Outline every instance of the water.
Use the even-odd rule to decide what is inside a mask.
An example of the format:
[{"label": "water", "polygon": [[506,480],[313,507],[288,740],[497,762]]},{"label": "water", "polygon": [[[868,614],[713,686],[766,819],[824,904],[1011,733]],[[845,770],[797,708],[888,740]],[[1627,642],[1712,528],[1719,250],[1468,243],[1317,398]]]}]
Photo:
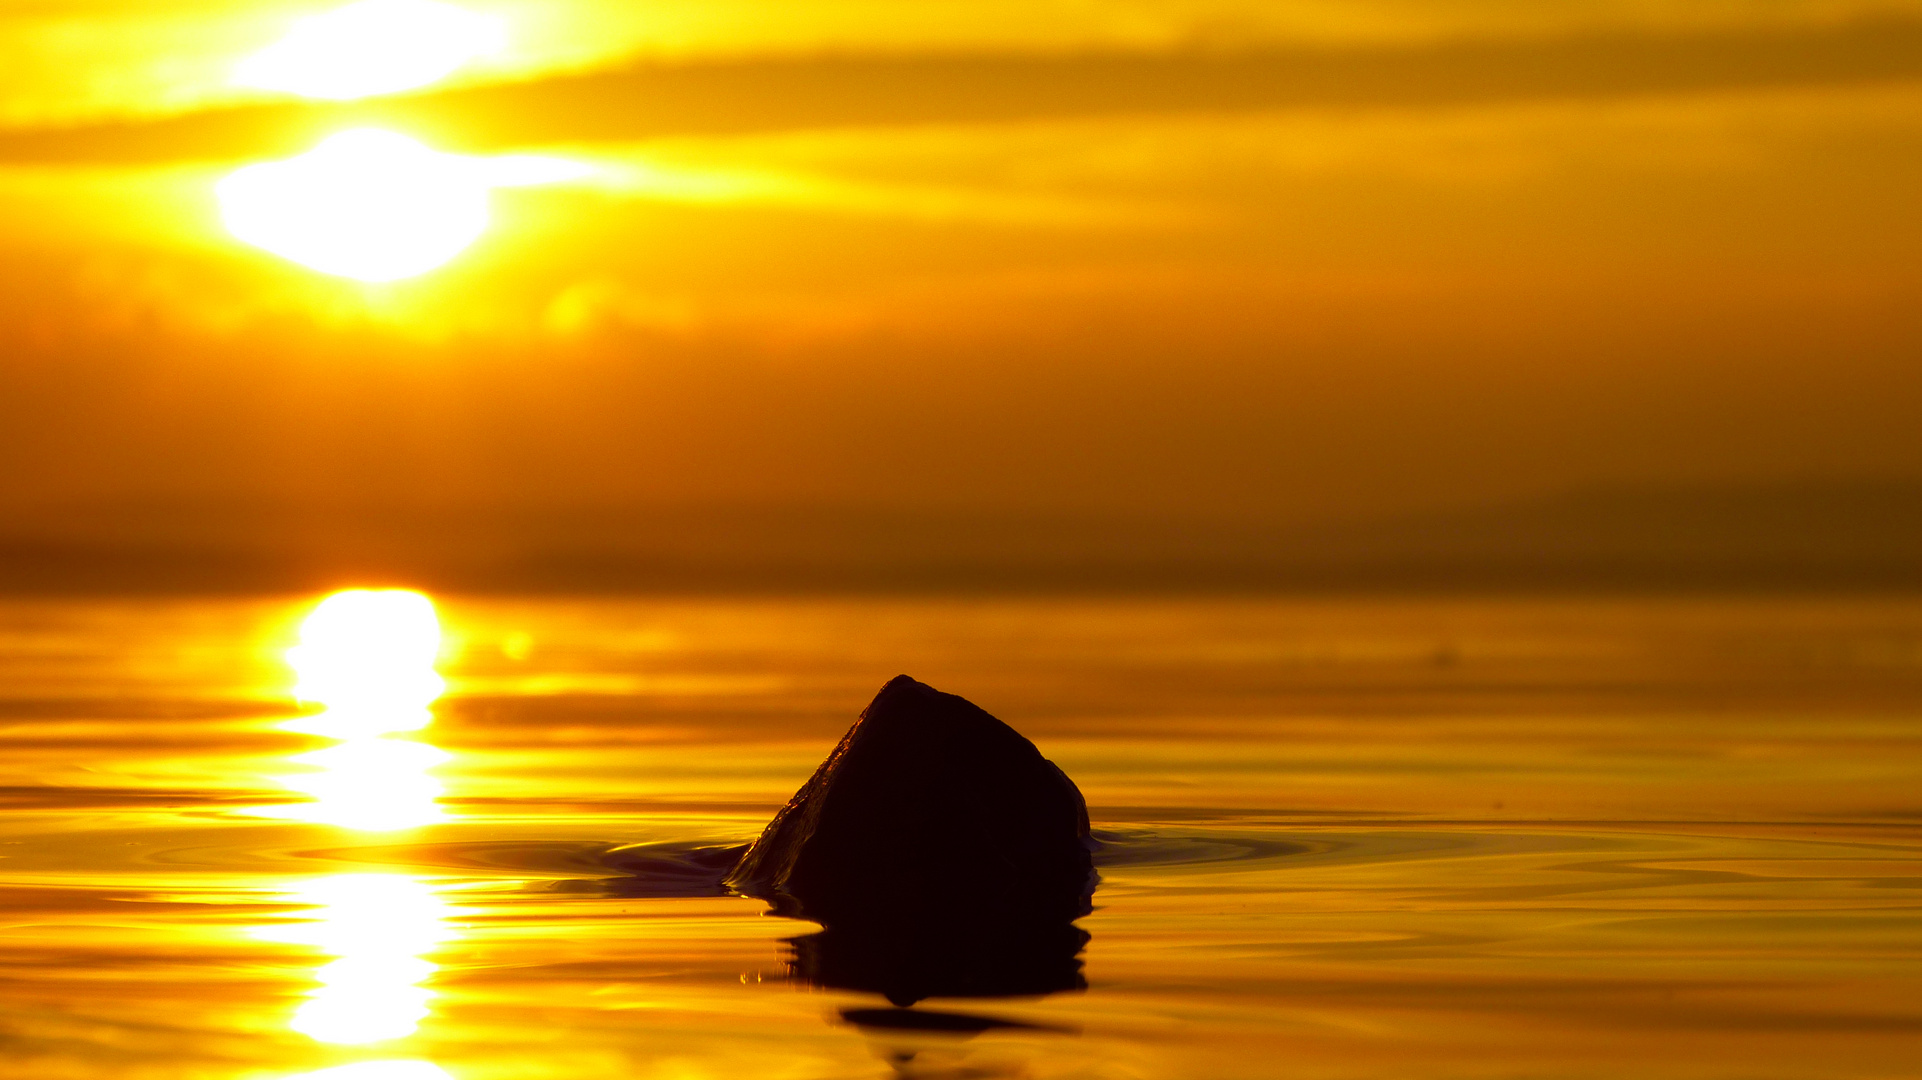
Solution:
[{"label": "water", "polygon": [[[446,634],[437,671],[397,670],[298,706],[288,658],[314,597],[240,601],[12,602],[0,606],[0,903],[0,1074],[10,1078],[473,1080],[912,1077],[1896,1077],[1922,1072],[1922,601],[1620,601],[437,601]],[[812,927],[764,915],[760,902],[621,876],[623,844],[704,845],[744,841],[801,782],[880,683],[902,671],[974,699],[1030,736],[1080,783],[1108,840],[1080,994],[923,1004],[979,1031],[930,1032],[869,1024],[882,1001],[787,979],[782,941]]]}]

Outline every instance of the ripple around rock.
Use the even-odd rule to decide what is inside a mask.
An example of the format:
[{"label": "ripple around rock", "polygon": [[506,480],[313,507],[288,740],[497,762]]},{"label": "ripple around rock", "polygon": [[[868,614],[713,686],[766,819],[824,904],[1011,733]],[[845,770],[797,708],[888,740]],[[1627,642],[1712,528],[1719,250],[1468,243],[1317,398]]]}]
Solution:
[{"label": "ripple around rock", "polygon": [[1098,867],[1151,867],[1200,866],[1222,863],[1254,863],[1327,851],[1335,846],[1327,842],[1283,839],[1270,837],[1219,833],[1183,833],[1159,830],[1135,829],[1131,830],[1102,830],[1094,833],[1097,845],[1093,853],[1093,863]]},{"label": "ripple around rock", "polygon": [[794,940],[796,975],[825,985],[879,991],[899,1004],[931,996],[988,996],[1044,993],[1081,986],[1077,954],[1088,936],[1070,923],[1088,912],[1096,878],[1085,802],[1072,781],[1013,729],[966,700],[901,676],[886,685],[812,777],[752,845],[727,880],[731,888],[769,901],[780,914],[821,922],[825,932]]}]

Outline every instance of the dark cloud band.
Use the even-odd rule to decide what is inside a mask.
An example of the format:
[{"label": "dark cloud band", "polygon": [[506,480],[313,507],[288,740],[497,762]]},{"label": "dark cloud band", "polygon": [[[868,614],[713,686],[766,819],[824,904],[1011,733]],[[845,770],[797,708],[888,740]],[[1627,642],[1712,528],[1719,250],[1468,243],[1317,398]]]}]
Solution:
[{"label": "dark cloud band", "polygon": [[397,125],[452,149],[475,150],[808,129],[1018,121],[1128,114],[1225,112],[1304,107],[1427,107],[1487,102],[1618,97],[1922,79],[1922,22],[1882,20],[1811,29],[1663,36],[1611,36],[1453,44],[1397,49],[1046,55],[829,56],[674,64],[654,63],[346,104],[257,105],[54,129],[0,130],[0,163],[46,165],[145,165],[246,159],[296,152],[327,132],[352,124]]}]

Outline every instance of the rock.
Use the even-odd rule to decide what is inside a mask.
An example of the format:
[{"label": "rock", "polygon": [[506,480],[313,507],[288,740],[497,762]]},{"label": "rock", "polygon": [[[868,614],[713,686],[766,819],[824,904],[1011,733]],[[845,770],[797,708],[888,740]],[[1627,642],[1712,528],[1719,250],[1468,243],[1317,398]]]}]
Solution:
[{"label": "rock", "polygon": [[900,675],[885,686],[812,777],[768,826],[726,879],[731,889],[770,901],[778,913],[823,923],[824,931],[791,939],[793,976],[819,985],[877,992],[902,1007],[932,996],[976,997],[1043,994],[1084,987],[1078,955],[1089,936],[1071,922],[1088,911],[1096,879],[1086,805],[1072,781],[1013,729],[966,700]]},{"label": "rock", "polygon": [[952,919],[1024,935],[1030,927],[1061,926],[1088,912],[1094,879],[1086,804],[1072,781],[1012,728],[961,697],[940,692],[903,675],[888,682],[808,782],[775,817],[726,880],[737,892],[771,901],[780,913],[819,921],[831,931],[867,936],[894,927],[938,925]]}]

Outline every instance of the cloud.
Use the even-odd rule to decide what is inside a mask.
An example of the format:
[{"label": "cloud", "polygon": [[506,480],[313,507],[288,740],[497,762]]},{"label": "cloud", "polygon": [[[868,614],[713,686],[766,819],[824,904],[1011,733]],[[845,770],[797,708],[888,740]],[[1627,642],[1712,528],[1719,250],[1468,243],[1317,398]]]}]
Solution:
[{"label": "cloud", "polygon": [[1096,54],[835,56],[630,65],[626,67],[347,104],[265,104],[198,111],[175,116],[35,129],[0,129],[0,165],[143,165],[251,159],[295,152],[346,124],[399,126],[449,149],[485,151],[544,145],[631,142],[672,136],[737,134],[830,128],[1010,122],[1109,115],[1224,112],[1312,107],[1420,107],[1471,103],[1674,94],[1922,79],[1922,20],[1865,20],[1815,29],[1771,29],[1662,35],[1626,34],[1410,47]]}]

